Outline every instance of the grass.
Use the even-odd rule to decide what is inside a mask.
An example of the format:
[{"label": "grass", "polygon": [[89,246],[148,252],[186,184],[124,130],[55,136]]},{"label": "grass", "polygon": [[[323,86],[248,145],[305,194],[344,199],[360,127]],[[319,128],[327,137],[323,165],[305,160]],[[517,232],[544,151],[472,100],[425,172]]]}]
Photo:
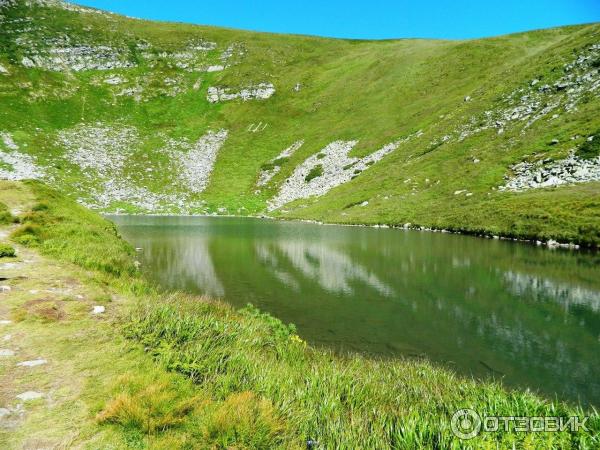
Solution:
[{"label": "grass", "polygon": [[[129,268],[130,251],[105,220],[42,185],[30,182],[26,186],[35,196],[31,211],[23,215],[39,227],[32,249],[85,269],[96,285],[128,299],[117,304],[109,302],[109,308],[117,308],[116,328],[104,328],[103,349],[116,359],[102,366],[97,376],[114,380],[95,393],[89,430],[98,430],[105,444],[119,442],[135,448],[305,448],[307,440],[318,440],[320,448],[461,448],[468,445],[478,448],[596,448],[600,443],[600,415],[557,401],[547,401],[527,392],[509,391],[498,384],[466,379],[427,362],[413,359],[381,360],[352,355],[342,356],[309,346],[295,334],[295,328],[249,306],[238,311],[220,303],[181,294],[157,292]],[[467,443],[454,438],[448,422],[455,410],[468,407],[489,415],[565,416],[591,414],[587,432],[533,433],[486,433]],[[65,299],[22,305],[18,323],[29,327],[78,326],[72,317],[79,317],[75,302]],[[145,370],[121,369],[121,378],[115,377],[112,366],[123,367],[122,357]],[[100,252],[96,242],[99,233],[108,251]],[[119,270],[105,270],[110,261],[120,262]],[[94,261],[83,257],[91,248],[97,251]],[[67,354],[73,353],[72,343],[65,342]],[[64,242],[59,253],[52,240]],[[117,348],[130,349],[119,356]],[[93,297],[107,299],[106,292]],[[63,310],[62,317],[50,313]],[[123,348],[123,335],[129,343]]]},{"label": "grass", "polygon": [[[189,200],[205,202],[183,210],[195,213],[261,214],[279,187],[298,165],[336,140],[359,140],[352,154],[360,157],[419,130],[424,132],[345,184],[323,196],[286,205],[276,216],[348,223],[415,223],[473,232],[558,239],[595,246],[600,232],[599,183],[521,193],[498,193],[511,165],[524,160],[565,157],[571,149],[588,152],[584,139],[600,129],[599,98],[592,92],[571,113],[560,108],[558,121],[550,115],[526,128],[508,126],[502,135],[491,129],[461,141],[443,141],[445,134],[504,106],[502,98],[515,90],[528,87],[533,78],[552,85],[578,53],[596,43],[599,24],[565,27],[469,41],[394,40],[377,42],[280,35],[136,20],[115,15],[86,14],[20,1],[6,11],[6,31],[0,38],[0,61],[11,73],[0,78],[3,107],[0,111],[0,131],[10,132],[22,151],[32,156],[45,168],[54,187],[84,201],[94,202],[92,192],[106,181],[96,173],[87,174],[65,158],[65,149],[56,141],[57,133],[85,124],[98,124],[111,128],[133,126],[141,137],[114,177],[156,193],[188,194],[185,187],[176,182],[176,168],[162,149],[169,139],[186,139],[193,143],[208,130],[228,129],[230,135],[219,154],[207,189]],[[70,42],[123,48],[139,67],[111,71],[51,72],[25,69],[18,63],[28,49],[17,45],[25,19],[32,29],[26,36],[43,49],[49,41],[68,35]],[[189,43],[202,39],[217,43],[217,49],[203,56],[207,64],[218,62],[220,53],[233,43],[243,44],[246,54],[223,72],[198,73],[171,66],[162,60],[153,66],[134,46],[141,41],[152,44],[152,54],[183,50]],[[209,86],[229,86],[235,89],[248,84],[268,81],[275,85],[277,92],[268,101],[236,101],[210,105],[205,98]],[[257,190],[260,170],[282,167],[269,185]],[[281,151],[301,139],[306,143],[286,161],[273,161]],[[121,89],[139,85],[145,89],[142,102],[119,94]],[[178,78],[182,92],[173,97],[165,94],[165,78]],[[145,212],[126,198],[104,209]],[[102,83],[108,76],[119,75],[128,81],[120,87]],[[343,208],[361,199],[370,202],[362,208]],[[163,204],[164,211],[178,212],[178,204]],[[470,198],[453,194],[462,189],[474,194]]]},{"label": "grass", "polygon": [[16,255],[16,251],[15,250],[11,245],[3,243],[0,243],[0,258],[13,257],[17,256]]},{"label": "grass", "polygon": [[7,205],[1,202],[0,203],[0,225],[4,225],[14,223],[16,219],[11,213]]},{"label": "grass", "polygon": [[323,169],[322,165],[318,165],[313,168],[310,171],[306,176],[305,179],[306,182],[310,182],[313,179],[319,177],[323,175]]},{"label": "grass", "polygon": [[592,136],[592,140],[586,140],[577,150],[577,155],[585,159],[593,159],[600,156],[600,138],[596,138],[595,136]]},{"label": "grass", "polygon": [[20,218],[21,225],[11,234],[14,240],[21,244],[36,247],[43,253],[78,265],[86,269],[96,270],[105,274],[119,276],[133,275],[137,271],[132,257],[134,252],[131,246],[118,238],[116,226],[81,206],[75,205],[71,200],[39,183],[31,181],[27,183],[35,198],[43,198],[43,201],[38,201],[31,209]]}]

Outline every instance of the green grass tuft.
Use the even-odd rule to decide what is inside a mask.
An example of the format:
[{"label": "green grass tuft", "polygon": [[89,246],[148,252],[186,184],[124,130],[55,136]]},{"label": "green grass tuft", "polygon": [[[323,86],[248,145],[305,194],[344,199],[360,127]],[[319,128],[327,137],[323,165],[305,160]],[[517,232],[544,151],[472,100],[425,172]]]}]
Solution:
[{"label": "green grass tuft", "polygon": [[14,248],[11,245],[3,243],[0,243],[0,258],[10,257],[14,257],[16,256],[16,252]]},{"label": "green grass tuft", "polygon": [[316,165],[318,166],[313,167],[307,175],[306,174],[305,180],[306,182],[310,182],[311,180],[321,176],[323,175],[323,166],[321,165]]},{"label": "green grass tuft", "polygon": [[7,205],[1,202],[0,203],[0,225],[5,224],[9,224],[18,222],[18,218],[14,217],[11,213]]}]

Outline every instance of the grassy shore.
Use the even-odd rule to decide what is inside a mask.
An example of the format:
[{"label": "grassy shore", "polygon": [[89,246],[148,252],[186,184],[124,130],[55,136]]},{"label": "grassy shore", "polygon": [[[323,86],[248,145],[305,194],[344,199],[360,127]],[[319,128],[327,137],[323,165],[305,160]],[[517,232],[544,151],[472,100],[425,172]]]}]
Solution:
[{"label": "grassy shore", "polygon": [[[32,352],[52,353],[50,364],[37,375],[28,374],[23,382],[12,367],[2,366],[0,377],[12,383],[61,382],[69,386],[55,391],[53,402],[26,404],[26,416],[16,429],[0,432],[10,448],[21,447],[30,435],[70,435],[68,445],[92,448],[305,448],[307,440],[316,440],[319,448],[590,448],[600,446],[600,416],[595,412],[587,422],[588,431],[551,433],[485,433],[468,442],[453,437],[449,421],[456,409],[471,408],[483,415],[514,416],[583,416],[591,413],[573,405],[545,400],[527,392],[508,390],[497,384],[466,379],[424,361],[407,360],[382,361],[354,355],[341,356],[306,345],[292,327],[251,307],[238,311],[218,302],[177,293],[159,292],[140,276],[135,266],[133,249],[119,237],[112,224],[39,183],[0,183],[0,201],[8,205],[5,211],[17,211],[20,225],[8,225],[16,251],[34,261],[28,281],[10,279],[15,285],[2,314],[8,314],[23,337],[21,344]],[[52,300],[64,317],[55,319],[44,309],[32,309],[29,297],[35,280],[56,277],[59,269],[83,294],[84,300],[62,298]],[[96,304],[106,305],[106,316],[90,316],[89,309]]]}]

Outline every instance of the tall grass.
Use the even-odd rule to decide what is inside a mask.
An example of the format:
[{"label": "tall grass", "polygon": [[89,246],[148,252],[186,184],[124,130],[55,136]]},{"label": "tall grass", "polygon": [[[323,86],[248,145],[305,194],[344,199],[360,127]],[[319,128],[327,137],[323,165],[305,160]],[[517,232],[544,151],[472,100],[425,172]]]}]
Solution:
[{"label": "tall grass", "polygon": [[135,275],[136,269],[133,258],[133,248],[127,243],[119,238],[115,225],[39,182],[31,181],[26,183],[38,200],[31,210],[20,218],[21,226],[13,232],[12,236],[18,243],[38,247],[42,253],[76,264],[84,268],[94,270],[117,277]]},{"label": "tall grass", "polygon": [[[174,295],[159,302],[151,301],[140,305],[125,328],[128,336],[139,341],[168,369],[182,373],[213,398],[224,399],[233,392],[254,392],[272,402],[298,443],[315,440],[324,448],[460,448],[466,443],[455,438],[450,429],[450,418],[456,410],[472,407],[482,415],[509,416],[559,416],[585,415],[583,410],[558,403],[550,403],[528,393],[507,391],[497,384],[464,379],[424,361],[408,360],[382,361],[356,356],[340,357],[328,351],[310,348],[294,334],[293,329],[251,307],[236,312],[226,306],[180,295]],[[467,443],[475,448],[575,448],[597,448],[600,443],[600,418],[596,415],[588,421],[589,433],[487,433]],[[275,440],[272,445],[263,448],[276,448]]]}]

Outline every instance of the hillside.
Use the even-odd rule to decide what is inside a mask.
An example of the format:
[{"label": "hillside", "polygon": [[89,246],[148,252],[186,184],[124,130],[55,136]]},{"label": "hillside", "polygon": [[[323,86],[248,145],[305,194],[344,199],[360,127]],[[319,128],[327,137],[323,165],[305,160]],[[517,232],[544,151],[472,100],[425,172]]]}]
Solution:
[{"label": "hillside", "polygon": [[529,32],[496,38],[466,41],[401,40],[369,42],[280,35],[138,20],[51,0],[0,0],[0,178],[17,179],[37,178],[99,211],[214,214],[258,214],[346,223],[403,224],[597,245],[600,241],[600,136],[600,37],[598,24]]}]

